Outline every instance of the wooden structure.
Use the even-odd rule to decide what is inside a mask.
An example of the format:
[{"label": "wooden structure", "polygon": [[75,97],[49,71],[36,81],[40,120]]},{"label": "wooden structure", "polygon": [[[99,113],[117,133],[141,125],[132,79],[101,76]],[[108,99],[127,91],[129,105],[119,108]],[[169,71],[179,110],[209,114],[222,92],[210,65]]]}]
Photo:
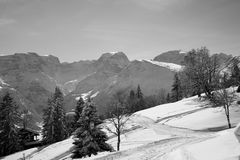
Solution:
[{"label": "wooden structure", "polygon": [[38,139],[39,133],[36,131],[26,128],[20,128],[18,132],[19,136],[20,136],[21,142],[25,149],[33,147],[40,146],[41,144],[41,143]]}]

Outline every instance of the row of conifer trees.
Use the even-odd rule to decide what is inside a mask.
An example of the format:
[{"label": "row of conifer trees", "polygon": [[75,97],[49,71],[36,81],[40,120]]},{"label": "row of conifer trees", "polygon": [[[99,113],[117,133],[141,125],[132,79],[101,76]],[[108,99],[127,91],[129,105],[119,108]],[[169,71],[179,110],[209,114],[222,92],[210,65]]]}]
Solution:
[{"label": "row of conifer trees", "polygon": [[66,116],[63,105],[63,95],[59,88],[55,88],[55,92],[48,102],[48,106],[45,110],[43,120],[44,120],[43,127],[43,140],[45,144],[49,144],[63,140],[72,134],[73,134],[74,138],[74,143],[73,158],[79,158],[87,156],[95,155],[99,152],[106,151],[113,151],[113,148],[105,142],[109,139],[108,138],[105,132],[102,131],[100,125],[102,121],[97,114],[96,106],[92,103],[90,99],[86,102],[81,98],[78,101],[75,110],[74,118],[72,122],[66,122]]}]

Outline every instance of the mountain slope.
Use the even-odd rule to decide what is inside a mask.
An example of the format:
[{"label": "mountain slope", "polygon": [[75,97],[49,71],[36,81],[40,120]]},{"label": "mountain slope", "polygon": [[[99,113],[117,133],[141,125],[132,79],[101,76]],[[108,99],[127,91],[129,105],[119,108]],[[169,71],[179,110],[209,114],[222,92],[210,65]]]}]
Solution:
[{"label": "mountain slope", "polygon": [[[84,158],[85,160],[96,159],[100,160],[107,159],[139,159],[143,158],[147,159],[180,160],[187,160],[224,159],[238,159],[240,155],[239,152],[239,144],[233,133],[235,129],[229,129],[224,131],[214,132],[208,132],[204,131],[209,127],[208,123],[212,124],[212,127],[219,127],[219,124],[222,125],[226,124],[225,115],[221,115],[225,110],[219,110],[216,108],[209,108],[208,102],[199,100],[197,96],[193,97],[187,98],[177,102],[161,105],[134,113],[130,118],[127,125],[129,131],[122,135],[121,136],[121,151],[112,153],[108,152],[99,153],[98,155]],[[22,153],[26,153],[30,158],[38,160],[41,159],[53,159],[57,157],[60,159],[70,159],[73,139],[71,138],[48,146],[44,149],[34,153],[29,150],[14,154],[4,158],[5,160],[14,158],[16,159],[22,157]],[[182,126],[196,126],[201,125],[201,131],[190,130],[193,128],[179,128],[177,123],[169,123],[169,122],[185,118],[192,115],[196,115],[185,121],[180,122]],[[233,105],[231,112],[237,114],[232,114],[231,121],[235,123],[240,121],[239,108],[237,105]],[[116,137],[112,137],[107,141],[115,147],[116,147]],[[209,111],[209,115],[213,117],[212,119],[205,119],[205,110]],[[162,121],[158,122],[159,119],[165,119],[168,121]],[[214,117],[219,117],[218,122]],[[107,121],[103,126],[108,125]],[[199,108],[203,108],[203,110],[198,110]],[[194,110],[197,112],[190,112]],[[238,99],[240,96],[238,93]]]},{"label": "mountain slope", "polygon": [[[71,63],[60,63],[58,58],[50,55],[48,56],[40,56],[35,53],[17,53],[13,55],[0,56],[0,92],[5,92],[8,90],[14,90],[17,92],[10,92],[16,97],[21,96],[21,101],[24,101],[25,107],[20,108],[26,108],[32,112],[38,121],[41,120],[42,109],[46,107],[47,101],[56,86],[60,87],[65,95],[66,95],[75,90],[79,83],[88,89],[99,85],[106,79],[116,74],[130,62],[127,57],[123,52],[119,52],[111,55],[109,52],[109,58],[104,57],[104,55],[97,60],[89,61],[82,61]],[[85,89],[80,89],[79,94],[83,93]],[[72,105],[75,105],[75,99]]]},{"label": "mountain slope", "polygon": [[0,74],[1,82],[0,86],[5,89],[1,89],[0,92],[10,91],[14,97],[20,97],[22,99],[16,98],[16,101],[20,101],[24,102],[24,105],[20,105],[22,109],[24,108],[30,110],[34,115],[33,117],[38,121],[42,120],[41,119],[42,110],[47,106],[47,100],[53,92],[55,87],[58,86],[62,89],[65,94],[69,92],[69,88],[73,90],[75,89],[74,86],[68,87],[70,86],[65,85],[66,81],[76,78],[80,79],[90,73],[96,71],[92,69],[87,65],[92,63],[82,61],[77,63],[69,64],[61,64],[57,57],[51,56],[40,56],[35,53],[17,53],[13,55],[4,56],[0,56]]},{"label": "mountain slope", "polygon": [[119,72],[115,72],[107,70],[103,71],[98,71],[80,82],[78,84],[75,91],[68,95],[67,98],[69,109],[74,107],[72,100],[84,93],[91,91],[91,95],[98,92],[97,96],[95,96],[93,100],[98,106],[98,110],[101,115],[108,110],[107,105],[111,100],[113,94],[114,94],[118,91],[122,91],[129,95],[130,90],[133,89],[135,90],[138,85],[140,85],[144,95],[147,96],[157,94],[162,88],[169,92],[173,81],[173,77],[175,72],[165,66],[160,66],[152,63],[148,61],[140,61],[134,60],[136,61],[129,62],[128,65],[123,65],[123,68]]}]

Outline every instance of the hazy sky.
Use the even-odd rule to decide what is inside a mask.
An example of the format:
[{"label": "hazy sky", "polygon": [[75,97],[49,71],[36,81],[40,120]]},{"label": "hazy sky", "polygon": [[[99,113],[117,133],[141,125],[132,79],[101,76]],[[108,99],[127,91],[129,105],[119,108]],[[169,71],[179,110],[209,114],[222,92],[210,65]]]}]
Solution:
[{"label": "hazy sky", "polygon": [[165,51],[178,49],[187,50],[203,46],[207,46],[212,53],[218,52],[222,52],[240,56],[240,0],[0,0],[0,54],[12,54],[16,52],[36,52],[41,55],[51,54],[59,57],[61,61],[76,61],[82,59],[97,59],[102,53],[116,51],[122,51],[126,53],[130,59],[150,59]]}]

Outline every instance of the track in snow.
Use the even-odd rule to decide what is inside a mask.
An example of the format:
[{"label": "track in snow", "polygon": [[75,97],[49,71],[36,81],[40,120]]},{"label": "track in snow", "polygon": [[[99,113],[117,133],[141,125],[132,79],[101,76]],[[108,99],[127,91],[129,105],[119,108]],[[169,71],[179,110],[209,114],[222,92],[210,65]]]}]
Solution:
[{"label": "track in snow", "polygon": [[[209,138],[199,138],[193,137],[195,138],[175,137],[177,138],[172,138],[158,141],[141,146],[136,148],[130,149],[126,151],[122,151],[116,152],[112,154],[109,154],[105,156],[98,158],[94,159],[97,160],[131,160],[135,159],[142,160],[158,160],[162,158],[163,158],[164,155],[178,148],[190,143],[194,143],[208,139]],[[189,155],[188,155],[189,157],[191,156]]]}]

